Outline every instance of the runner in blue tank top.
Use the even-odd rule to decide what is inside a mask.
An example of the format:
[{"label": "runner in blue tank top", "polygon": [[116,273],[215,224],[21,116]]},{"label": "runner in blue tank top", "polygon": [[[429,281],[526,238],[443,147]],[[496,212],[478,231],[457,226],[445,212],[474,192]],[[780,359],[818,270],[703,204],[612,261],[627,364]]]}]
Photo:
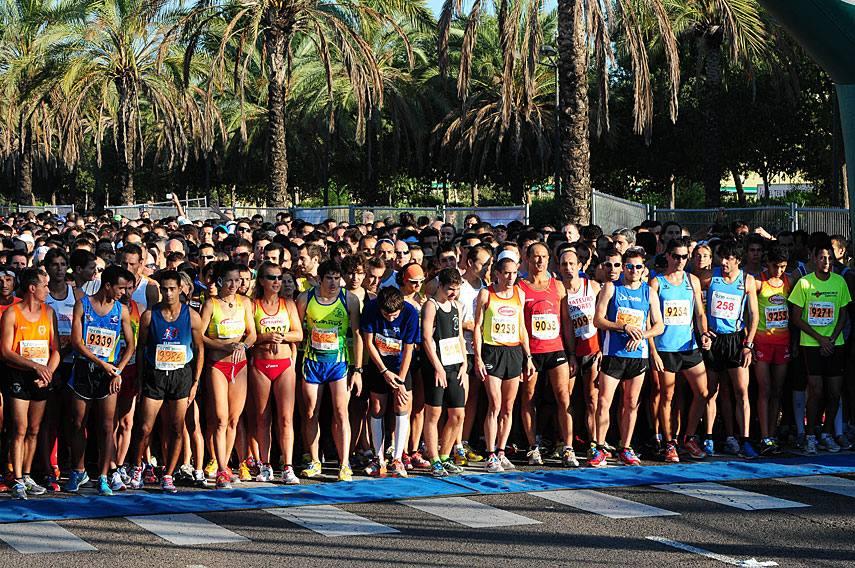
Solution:
[{"label": "runner in blue tank top", "polygon": [[[712,453],[712,428],[716,413],[716,399],[719,383],[726,389],[722,397],[722,410],[726,433],[725,452],[750,459],[757,457],[757,453],[749,442],[750,406],[748,397],[749,367],[752,361],[753,343],[758,324],[758,305],[755,278],[740,269],[742,248],[733,241],[720,244],[716,252],[722,266],[714,268],[709,278],[701,282],[702,287],[707,290],[707,302],[708,334],[712,340],[710,350],[706,352],[706,364],[713,372],[708,376],[709,389],[712,394],[707,406],[705,447]],[[731,385],[736,401],[735,415],[741,441],[736,440],[733,409],[728,385]],[[728,383],[725,373],[730,376]]]},{"label": "runner in blue tank top", "polygon": [[151,433],[161,409],[165,409],[165,422],[168,426],[161,435],[166,437],[166,453],[161,488],[164,492],[173,493],[177,491],[172,476],[182,451],[183,426],[188,405],[194,400],[199,379],[203,371],[204,355],[203,331],[201,316],[187,305],[181,303],[181,277],[177,271],[164,271],[159,277],[160,290],[163,300],[146,311],[140,319],[139,340],[139,375],[142,379],[136,450],[133,463],[134,467],[130,484],[133,489],[143,488],[143,473],[142,460],[149,443]]},{"label": "runner in blue tank top", "polygon": [[599,378],[599,400],[596,415],[596,447],[592,449],[589,464],[594,467],[605,466],[605,438],[609,428],[610,409],[616,387],[623,381],[624,393],[620,424],[621,439],[618,454],[620,461],[627,465],[640,465],[640,461],[630,446],[637,414],[638,402],[648,364],[648,340],[662,333],[663,327],[658,297],[643,280],[645,269],[642,253],[635,249],[630,249],[623,257],[624,270],[622,284],[608,282],[604,284],[597,301],[593,325],[604,332],[603,358]]},{"label": "runner in blue tank top", "polygon": [[651,364],[655,372],[652,376],[659,381],[659,403],[654,412],[658,410],[658,424],[665,441],[665,460],[669,462],[679,462],[677,444],[672,427],[672,406],[677,372],[682,373],[694,393],[685,430],[685,447],[693,459],[702,459],[706,456],[695,436],[697,427],[709,396],[705,366],[695,338],[695,330],[700,334],[703,347],[708,350],[711,342],[707,333],[707,324],[701,294],[701,287],[699,279],[685,271],[689,256],[689,240],[683,236],[668,241],[665,254],[667,265],[665,272],[650,279],[651,290],[659,295],[665,331],[651,343]]}]

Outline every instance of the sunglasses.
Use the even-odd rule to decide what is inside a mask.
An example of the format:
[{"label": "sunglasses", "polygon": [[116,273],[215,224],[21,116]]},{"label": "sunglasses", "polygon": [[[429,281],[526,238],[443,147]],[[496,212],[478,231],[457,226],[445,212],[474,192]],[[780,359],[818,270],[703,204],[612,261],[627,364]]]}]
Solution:
[{"label": "sunglasses", "polygon": [[413,279],[409,279],[408,282],[409,284],[414,285],[422,285],[424,281],[424,280]]},{"label": "sunglasses", "polygon": [[251,228],[247,227],[238,227],[237,230],[239,232],[247,232],[251,231]]},{"label": "sunglasses", "polygon": [[213,260],[217,257],[214,255],[203,255],[201,258],[205,260]]},{"label": "sunglasses", "polygon": [[408,251],[395,251],[395,255],[398,256],[406,256],[410,254],[410,252]]},{"label": "sunglasses", "polygon": [[276,275],[264,274],[263,278],[269,281],[282,281],[284,276],[280,275]]},{"label": "sunglasses", "polygon": [[635,264],[627,263],[625,266],[626,269],[639,271],[644,269],[644,265],[642,264]]},{"label": "sunglasses", "polygon": [[675,259],[676,260],[688,260],[689,256],[688,254],[681,255],[679,254],[671,253],[671,257]]},{"label": "sunglasses", "polygon": [[611,267],[615,268],[619,268],[623,265],[619,262],[612,263],[608,262],[604,262],[603,261],[602,266],[609,268]]}]

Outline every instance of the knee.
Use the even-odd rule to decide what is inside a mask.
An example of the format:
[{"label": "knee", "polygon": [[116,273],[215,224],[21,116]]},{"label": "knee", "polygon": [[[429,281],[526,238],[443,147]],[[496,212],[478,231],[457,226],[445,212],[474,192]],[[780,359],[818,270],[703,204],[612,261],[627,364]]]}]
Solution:
[{"label": "knee", "polygon": [[128,416],[123,417],[119,420],[117,425],[120,432],[131,432],[133,425],[133,414],[126,415]]},{"label": "knee", "polygon": [[153,424],[141,424],[139,428],[140,435],[142,439],[146,440],[150,437],[153,430]]},{"label": "knee", "polygon": [[29,431],[29,425],[25,422],[20,423],[16,423],[13,429],[13,434],[16,440],[23,440],[27,435]]}]

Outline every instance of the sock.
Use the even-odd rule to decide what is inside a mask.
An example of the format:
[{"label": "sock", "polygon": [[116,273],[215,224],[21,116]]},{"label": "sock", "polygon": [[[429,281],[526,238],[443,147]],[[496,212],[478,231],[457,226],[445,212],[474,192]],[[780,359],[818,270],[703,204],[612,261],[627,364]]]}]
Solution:
[{"label": "sock", "polygon": [[794,390],[792,395],[793,399],[793,407],[796,430],[799,435],[805,434],[805,423],[806,401],[806,391],[796,391]]},{"label": "sock", "polygon": [[451,457],[447,454],[441,454],[439,457],[440,461],[444,462],[449,460],[450,458]]},{"label": "sock", "polygon": [[433,465],[434,465],[441,462],[442,460],[439,458],[432,458],[430,461],[432,466]]},{"label": "sock", "polygon": [[839,402],[839,404],[834,423],[834,435],[839,436],[843,434],[843,415],[842,398]]},{"label": "sock", "polygon": [[409,412],[395,416],[395,437],[393,455],[393,459],[400,460],[402,456],[409,437],[409,425],[410,419]]},{"label": "sock", "polygon": [[383,441],[384,431],[383,416],[379,417],[369,416],[369,422],[372,446],[376,457],[382,462],[384,458],[383,449]]}]

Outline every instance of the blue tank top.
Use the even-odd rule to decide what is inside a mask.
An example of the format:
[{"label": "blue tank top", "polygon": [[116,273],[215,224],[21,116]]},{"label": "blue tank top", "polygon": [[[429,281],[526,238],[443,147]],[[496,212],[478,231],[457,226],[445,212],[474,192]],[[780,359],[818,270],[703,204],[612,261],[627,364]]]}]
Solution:
[{"label": "blue tank top", "polygon": [[712,276],[709,288],[707,292],[707,313],[709,329],[718,334],[735,333],[744,330],[744,320],[743,316],[746,298],[744,271],[740,270],[735,280],[731,283],[727,283],[723,276],[721,267],[715,267],[712,272]]},{"label": "blue tank top", "polygon": [[685,352],[695,350],[697,346],[693,332],[694,294],[689,274],[684,272],[682,282],[677,285],[673,284],[662,274],[656,276],[659,286],[659,295],[665,331],[654,339],[657,350],[663,352]]},{"label": "blue tank top", "polygon": [[192,331],[190,309],[186,304],[182,304],[179,315],[174,322],[167,322],[162,315],[162,310],[157,308],[151,310],[151,319],[145,351],[147,362],[156,369],[162,371],[173,371],[181,368],[193,360],[192,337]]},{"label": "blue tank top", "polygon": [[84,295],[81,300],[83,310],[82,333],[83,340],[88,349],[99,359],[107,363],[115,363],[118,359],[118,346],[122,328],[121,326],[122,306],[121,302],[114,302],[112,309],[105,315],[99,315],[95,310],[88,295]]},{"label": "blue tank top", "polygon": [[[643,330],[647,328],[647,323],[650,306],[649,297],[650,290],[647,283],[642,282],[640,288],[633,290],[622,284],[615,285],[614,294],[609,302],[607,310],[607,319],[623,324],[628,324],[639,328]],[[606,331],[603,351],[605,355],[633,358],[648,358],[648,345],[646,340],[641,342],[641,347],[633,351],[627,351],[626,347],[630,339],[628,335],[622,332]]]}]

